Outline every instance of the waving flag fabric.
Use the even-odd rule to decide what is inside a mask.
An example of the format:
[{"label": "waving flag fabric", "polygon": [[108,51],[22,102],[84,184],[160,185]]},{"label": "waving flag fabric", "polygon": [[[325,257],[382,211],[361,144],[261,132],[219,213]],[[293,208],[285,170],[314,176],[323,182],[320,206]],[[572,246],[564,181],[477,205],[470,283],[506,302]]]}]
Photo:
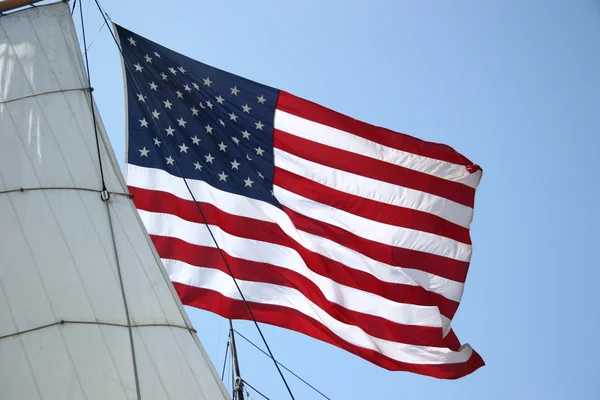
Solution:
[{"label": "waving flag fabric", "polygon": [[293,95],[202,64],[117,26],[126,68],[128,107],[127,183],[146,228],[183,303],[236,319],[250,318],[222,257],[228,264],[257,320],[303,333],[335,345],[389,370],[402,370],[442,378],[459,378],[484,365],[481,357],[468,345],[461,346],[450,325],[459,305],[471,257],[469,227],[473,217],[475,191],[481,177],[481,169],[448,146],[428,142],[359,121]]}]

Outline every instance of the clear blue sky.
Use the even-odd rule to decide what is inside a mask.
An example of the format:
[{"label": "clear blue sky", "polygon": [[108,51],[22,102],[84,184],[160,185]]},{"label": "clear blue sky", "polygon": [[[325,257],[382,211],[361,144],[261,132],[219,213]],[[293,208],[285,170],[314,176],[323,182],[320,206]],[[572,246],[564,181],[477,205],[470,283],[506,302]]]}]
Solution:
[{"label": "clear blue sky", "polygon": [[[478,193],[473,229],[474,255],[463,302],[453,325],[460,339],[471,344],[485,359],[487,366],[459,381],[442,381],[410,374],[386,371],[333,347],[281,328],[263,327],[276,357],[335,399],[596,399],[600,398],[600,307],[600,264],[596,251],[600,244],[600,218],[598,165],[600,146],[600,2],[592,0],[534,1],[429,1],[255,0],[202,1],[102,0],[114,20],[125,27],[198,60],[263,83],[286,90],[365,121],[452,146],[485,169]],[[93,6],[89,8],[88,34],[94,41],[90,51],[94,92],[120,163],[124,154],[124,111],[121,67],[117,52],[106,29],[96,36],[101,21]],[[285,391],[270,361],[239,340],[242,376],[273,399],[286,399]],[[188,310],[206,348],[220,372],[226,340],[226,321],[207,312]],[[298,399],[319,399],[291,376],[289,380]],[[249,323],[236,323],[240,330],[258,342],[258,336]],[[82,0],[86,10],[91,0]]]}]

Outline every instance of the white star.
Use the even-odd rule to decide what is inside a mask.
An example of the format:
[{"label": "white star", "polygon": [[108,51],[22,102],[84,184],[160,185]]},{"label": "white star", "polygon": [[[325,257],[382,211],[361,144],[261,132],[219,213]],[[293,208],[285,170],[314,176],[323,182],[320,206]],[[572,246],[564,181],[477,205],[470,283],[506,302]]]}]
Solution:
[{"label": "white star", "polygon": [[161,142],[157,139],[159,138],[154,138],[154,143],[155,145],[160,147]]},{"label": "white star", "polygon": [[201,139],[196,136],[198,135],[195,135],[195,136],[191,138],[193,143],[193,144],[198,145],[201,140]]},{"label": "white star", "polygon": [[165,129],[167,133],[167,136],[174,136],[173,132],[175,131],[169,124],[169,127]]},{"label": "white star", "polygon": [[232,137],[232,141],[235,142],[236,145],[239,145],[239,139],[236,137]]},{"label": "white star", "polygon": [[177,121],[179,125],[180,126],[184,127],[184,129],[187,122],[182,118],[178,119]]},{"label": "white star", "polygon": [[169,67],[168,70],[174,75],[176,75],[177,72],[173,67]]},{"label": "white star", "polygon": [[264,127],[264,124],[260,121],[259,121],[255,123],[256,128],[254,129],[261,130],[262,132],[262,128]]},{"label": "white star", "polygon": [[257,154],[258,155],[262,156],[265,150],[263,150],[260,146],[257,148],[255,148],[255,150]]},{"label": "white star", "polygon": [[249,114],[251,109],[251,107],[249,107],[247,103],[243,106],[242,105],[243,112],[245,112]]},{"label": "white star", "polygon": [[232,167],[230,168],[234,169],[239,170],[238,166],[241,164],[237,162],[238,161],[234,159],[234,160],[235,161],[231,162]]},{"label": "white star", "polygon": [[218,103],[222,105],[223,105],[224,99],[224,97],[223,99],[220,95],[215,97]]},{"label": "white star", "polygon": [[262,94],[260,97],[257,97],[257,102],[261,104],[264,104],[266,100]]},{"label": "white star", "polygon": [[210,87],[210,86],[213,82],[210,79],[210,77],[206,77],[208,78],[204,78],[203,81],[204,82],[203,85]]},{"label": "white star", "polygon": [[182,152],[187,153],[187,150],[190,148],[186,146],[184,142],[183,144],[179,146],[180,150],[180,154]]},{"label": "white star", "polygon": [[262,179],[264,179],[264,177],[259,170],[258,172],[257,170],[258,176]]},{"label": "white star", "polygon": [[219,181],[225,181],[226,183],[226,180],[228,176],[228,175],[225,174],[224,171],[220,174],[218,174],[219,178]]},{"label": "white star", "polygon": [[148,123],[145,119],[145,118],[141,120],[139,120],[139,121],[141,125],[141,127],[145,127],[146,128],[148,127]]},{"label": "white star", "polygon": [[199,110],[195,108],[195,107],[194,105],[191,109],[192,114],[195,116],[197,116],[199,111]]},{"label": "white star", "polygon": [[170,156],[167,158],[166,159],[167,164],[171,165],[175,165],[172,163],[174,163],[174,159]]},{"label": "white star", "polygon": [[152,62],[152,58],[148,56],[150,55],[147,54],[143,57],[145,57],[145,61],[148,63],[151,63]]},{"label": "white star", "polygon": [[156,91],[158,86],[154,83],[156,82],[153,82],[149,83],[151,90],[152,90]]},{"label": "white star", "polygon": [[142,72],[143,68],[142,66],[136,63],[135,65],[134,63],[134,66],[136,70],[136,72]]},{"label": "white star", "polygon": [[138,98],[138,101],[145,102],[146,96],[145,96],[142,94],[137,94]]},{"label": "white star", "polygon": [[128,39],[131,45],[136,46],[136,41],[131,37],[128,38]]},{"label": "white star", "polygon": [[199,90],[199,88],[200,88],[198,84],[194,82],[192,82],[192,86],[197,90]]},{"label": "white star", "polygon": [[176,92],[177,97],[181,99],[183,99],[183,93],[178,90]]},{"label": "white star", "polygon": [[179,67],[178,68],[181,73],[185,73],[187,71],[181,66]]},{"label": "white star", "polygon": [[248,177],[245,181],[244,179],[245,187],[252,187],[252,184],[255,182],[253,181]]},{"label": "white star", "polygon": [[212,134],[212,131],[213,129],[208,123],[205,127],[206,130],[208,134]]},{"label": "white star", "polygon": [[205,155],[206,161],[207,163],[211,163],[212,165],[214,158],[210,153],[206,156]]},{"label": "white star", "polygon": [[193,165],[195,166],[195,170],[201,170],[202,168],[202,167],[199,162],[195,162]]},{"label": "white star", "polygon": [[139,150],[141,154],[140,157],[148,157],[149,150],[144,147],[142,147],[144,148]]},{"label": "white star", "polygon": [[171,106],[172,106],[172,102],[171,104],[170,101],[168,99],[165,101],[163,101],[165,108],[172,109]]},{"label": "white star", "polygon": [[225,145],[223,141],[218,145],[220,150],[221,151],[225,152],[227,150],[225,150],[227,146],[228,145]]},{"label": "white star", "polygon": [[222,119],[218,119],[219,123],[224,127],[225,127],[225,124],[223,120]]},{"label": "white star", "polygon": [[210,101],[206,101],[207,106],[212,110],[213,109],[213,105]]},{"label": "white star", "polygon": [[234,122],[238,122],[237,121],[238,116],[237,115],[236,116],[233,112],[229,114],[230,118],[230,120],[233,120]]},{"label": "white star", "polygon": [[161,58],[160,54],[156,52],[152,53],[158,58]]},{"label": "white star", "polygon": [[191,87],[187,84],[184,85],[184,90],[190,92],[192,91]]},{"label": "white star", "polygon": [[159,112],[155,109],[152,113],[153,118],[158,119],[161,113]]},{"label": "white star", "polygon": [[235,86],[232,88],[230,88],[231,92],[231,94],[237,96],[237,94],[241,91]]},{"label": "white star", "polygon": [[163,72],[161,72],[161,77],[163,80],[167,80],[168,78],[168,76]]},{"label": "white star", "polygon": [[241,132],[243,137],[243,138],[248,139],[250,138],[250,134],[251,133],[247,132],[247,130],[245,130]]}]

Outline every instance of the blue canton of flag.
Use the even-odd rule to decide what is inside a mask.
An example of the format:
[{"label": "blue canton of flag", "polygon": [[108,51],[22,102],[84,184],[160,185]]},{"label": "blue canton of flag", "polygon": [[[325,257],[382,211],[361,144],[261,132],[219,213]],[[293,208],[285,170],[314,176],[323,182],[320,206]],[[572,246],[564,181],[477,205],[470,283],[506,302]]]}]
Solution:
[{"label": "blue canton of flag", "polygon": [[209,66],[188,58],[117,26],[122,42],[122,47],[127,79],[129,137],[128,142],[128,163],[146,167],[163,169],[171,174],[189,179],[203,180],[215,188],[279,205],[272,194],[274,162],[273,149],[273,122],[278,90]]}]

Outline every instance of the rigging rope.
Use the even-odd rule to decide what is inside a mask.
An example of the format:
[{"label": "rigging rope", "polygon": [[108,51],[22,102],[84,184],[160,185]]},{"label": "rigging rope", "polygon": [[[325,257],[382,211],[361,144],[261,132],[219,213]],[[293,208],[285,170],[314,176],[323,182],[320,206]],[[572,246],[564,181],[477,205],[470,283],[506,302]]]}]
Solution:
[{"label": "rigging rope", "polygon": [[[296,400],[289,385],[277,363],[262,331],[241,289],[237,280],[234,276],[230,266],[211,229],[204,214],[199,205],[175,157],[175,166],[179,173],[191,197],[193,202],[209,233],[213,242],[231,277],[256,328],[259,333],[266,348],[292,400]],[[152,117],[152,122],[156,127],[158,132],[170,154],[174,154],[157,121]],[[131,68],[127,63],[123,62],[124,66],[131,74],[133,83],[138,91],[142,92],[138,83],[135,78],[135,74],[132,73]],[[110,18],[100,5],[98,0],[94,0],[108,27]],[[125,58],[121,47],[112,29],[108,29],[124,60]],[[150,114],[152,111],[148,104],[144,103]]]},{"label": "rigging rope", "polygon": [[[278,364],[290,373],[309,387],[326,399],[331,400],[330,398],[320,391],[315,387],[287,367],[281,363],[279,361],[275,360]],[[261,352],[268,357],[271,357],[266,352],[253,342],[238,331],[234,329],[237,334]]]},{"label": "rigging rope", "polygon": [[247,382],[248,381],[242,380],[244,384],[251,388],[252,389],[265,399],[267,400],[271,400],[270,399],[254,387]]},{"label": "rigging rope", "polygon": [[221,380],[223,380],[226,366],[227,362],[227,357],[230,344],[229,340],[227,343],[226,350],[224,358],[223,369],[222,368]]},{"label": "rigging rope", "polygon": [[79,9],[80,13],[84,52],[86,68],[88,84],[90,91],[89,95],[90,99],[90,106],[94,127],[96,145],[101,179],[102,189],[101,198],[106,207],[109,225],[113,248],[123,302],[128,328],[129,338],[132,358],[133,368],[136,390],[137,400],[141,400],[141,393],[133,335],[133,331],[131,325],[131,320],[124,285],[122,273],[114,231],[113,222],[109,203],[110,195],[106,187],[99,141],[98,126],[97,127],[96,115],[93,98],[93,89],[91,85],[91,78],[90,74],[85,29],[84,17],[82,5],[82,1],[79,1]]}]

